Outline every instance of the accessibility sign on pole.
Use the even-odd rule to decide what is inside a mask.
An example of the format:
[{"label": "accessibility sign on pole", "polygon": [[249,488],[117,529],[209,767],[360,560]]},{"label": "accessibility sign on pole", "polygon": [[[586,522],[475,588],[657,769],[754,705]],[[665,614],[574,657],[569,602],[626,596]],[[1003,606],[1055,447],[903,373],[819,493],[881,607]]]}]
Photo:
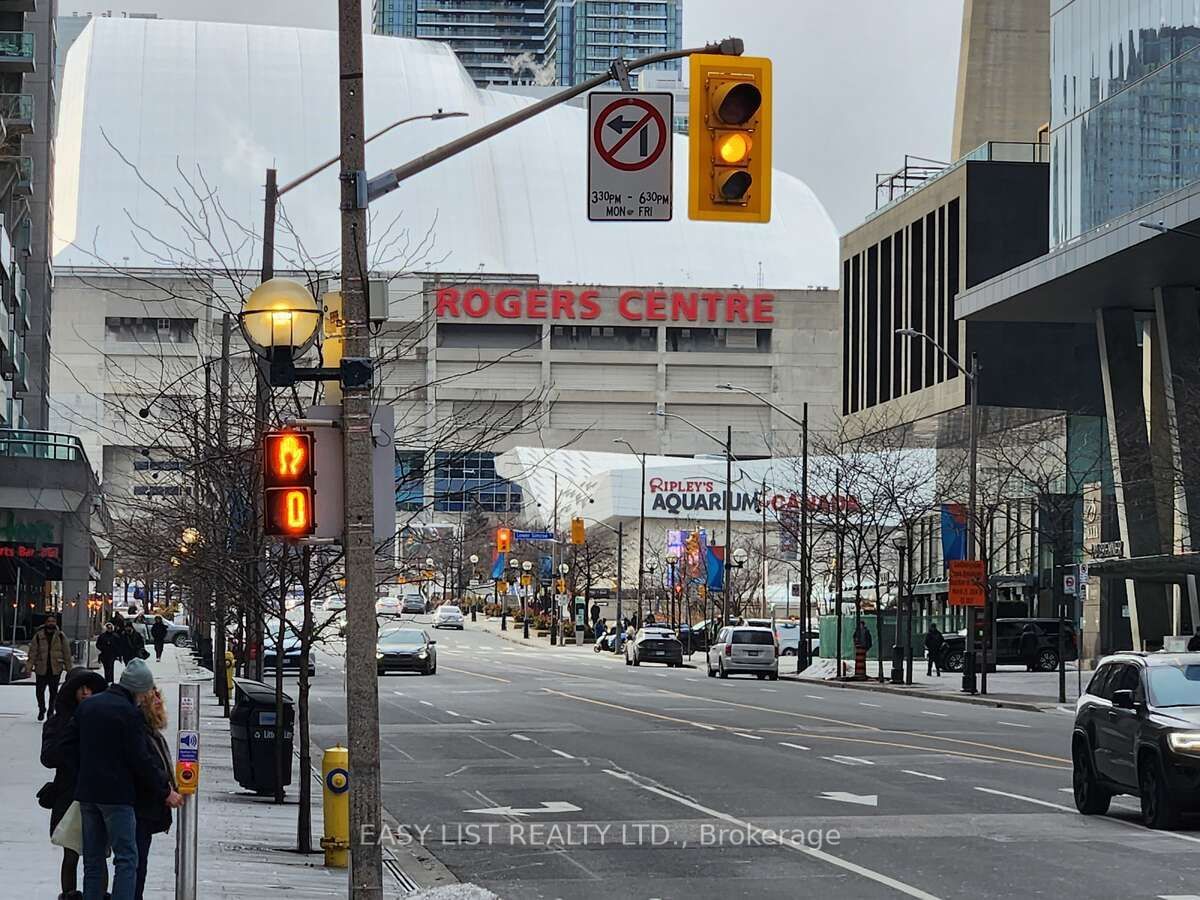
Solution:
[{"label": "accessibility sign on pole", "polygon": [[673,95],[669,93],[592,92],[589,96],[588,154],[589,168],[588,191],[589,217],[590,221],[669,221],[672,217],[673,182],[672,149]]}]

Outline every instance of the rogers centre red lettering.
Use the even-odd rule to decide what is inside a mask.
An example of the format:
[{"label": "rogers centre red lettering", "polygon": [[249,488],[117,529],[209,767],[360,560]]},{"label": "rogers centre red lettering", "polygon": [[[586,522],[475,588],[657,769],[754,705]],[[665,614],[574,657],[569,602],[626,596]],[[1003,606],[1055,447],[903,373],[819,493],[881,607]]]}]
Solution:
[{"label": "rogers centre red lettering", "polygon": [[[484,318],[490,314],[509,319],[540,320],[594,320],[602,315],[599,291],[592,289],[548,288],[503,288],[493,291],[483,287],[448,287],[436,289],[436,318]],[[622,292],[616,300],[616,309],[621,318],[634,322],[684,322],[774,324],[774,294],[703,291],[667,291],[659,289],[630,289]]]}]

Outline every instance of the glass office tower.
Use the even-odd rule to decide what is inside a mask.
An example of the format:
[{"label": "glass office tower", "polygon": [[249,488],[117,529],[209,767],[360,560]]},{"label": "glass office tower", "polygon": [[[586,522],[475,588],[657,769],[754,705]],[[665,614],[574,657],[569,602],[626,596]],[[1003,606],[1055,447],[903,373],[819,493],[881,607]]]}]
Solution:
[{"label": "glass office tower", "polygon": [[1200,0],[1052,0],[1051,173],[1051,245],[1058,245],[1146,203],[1200,179]]},{"label": "glass office tower", "polygon": [[[614,59],[635,57],[681,47],[682,0],[460,0],[373,0],[373,30],[380,34],[440,40],[450,45],[477,84],[574,84],[605,71]],[[678,61],[655,67],[679,71]]]}]

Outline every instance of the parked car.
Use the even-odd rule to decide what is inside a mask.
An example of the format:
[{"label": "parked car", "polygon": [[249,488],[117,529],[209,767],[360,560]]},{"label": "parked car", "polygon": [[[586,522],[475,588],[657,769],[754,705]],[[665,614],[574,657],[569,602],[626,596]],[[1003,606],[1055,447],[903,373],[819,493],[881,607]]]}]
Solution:
[{"label": "parked car", "polygon": [[403,598],[402,605],[402,612],[405,614],[422,614],[426,612],[426,603],[423,597],[414,593]]},{"label": "parked car", "polygon": [[777,680],[779,648],[773,631],[769,628],[746,626],[725,626],[719,633],[716,640],[707,653],[706,667],[708,676],[726,678],[731,674],[744,673],[757,675],[761,679]]},{"label": "parked car", "polygon": [[683,648],[676,635],[671,630],[661,627],[647,626],[636,633],[633,640],[625,642],[625,665],[639,666],[643,662],[654,662],[663,663],[670,667],[683,667]]},{"label": "parked car", "polygon": [[[190,632],[187,626],[179,624],[163,616],[163,621],[167,628],[165,642],[181,647],[187,646],[190,641]],[[147,644],[151,643],[150,627],[154,624],[155,618],[153,614],[145,614],[137,617],[132,624]]]},{"label": "parked car", "polygon": [[[1038,637],[1038,653],[1035,667],[1037,671],[1053,671],[1059,667],[1058,631],[1060,620],[1056,618],[997,618],[995,622],[995,655],[989,650],[989,665],[1024,665],[1025,661],[1020,652],[1020,637],[1026,624],[1032,624]],[[965,631],[954,634],[946,634],[942,650],[941,668],[947,671],[957,672],[962,670],[965,647]],[[1077,660],[1078,644],[1073,623],[1067,620],[1065,639],[1066,661]],[[977,671],[982,665],[982,655],[977,647]]]},{"label": "parked car", "polygon": [[1200,653],[1180,654],[1127,652],[1104,658],[1078,702],[1072,739],[1073,793],[1077,809],[1084,815],[1106,814],[1114,794],[1130,794],[1140,799],[1142,821],[1150,828],[1170,829],[1178,826],[1184,813],[1200,813]]},{"label": "parked car", "polygon": [[401,603],[398,598],[390,596],[385,596],[377,599],[376,604],[376,612],[377,616],[399,616],[401,613]]},{"label": "parked car", "polygon": [[464,617],[460,608],[452,604],[442,604],[435,609],[432,621],[432,627],[436,629],[444,627],[453,628],[464,630]]},{"label": "parked car", "polygon": [[[299,672],[301,661],[301,642],[298,635],[289,632],[284,635],[283,643],[282,666],[284,672],[292,671]],[[278,635],[268,634],[264,642],[263,659],[263,668],[272,672],[276,671],[278,655],[277,649]],[[308,674],[310,678],[316,675],[315,663],[311,651],[308,666]]]},{"label": "parked car", "polygon": [[0,646],[0,684],[7,684],[27,678],[31,675],[28,664],[28,655],[23,651],[10,647]]},{"label": "parked car", "polygon": [[416,671],[423,675],[433,675],[437,672],[436,640],[431,639],[422,629],[410,628],[393,628],[380,633],[378,640],[376,657],[378,674],[382,675],[392,671]]}]

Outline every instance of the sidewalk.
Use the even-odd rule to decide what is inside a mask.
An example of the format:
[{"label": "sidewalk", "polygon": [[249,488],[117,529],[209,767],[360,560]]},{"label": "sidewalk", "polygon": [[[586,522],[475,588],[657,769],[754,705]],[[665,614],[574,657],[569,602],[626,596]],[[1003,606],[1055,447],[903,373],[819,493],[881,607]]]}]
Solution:
[{"label": "sidewalk", "polygon": [[[296,900],[346,896],[346,871],[323,869],[321,853],[306,857],[294,853],[298,787],[293,781],[287,802],[281,806],[242,791],[233,780],[228,726],[210,689],[201,687],[201,784],[199,796],[198,896],[235,898],[284,896]],[[39,763],[41,731],[31,679],[0,688],[0,764],[6,773],[0,784],[0,864],[5,882],[4,896],[33,898],[54,897],[58,892],[61,850],[48,842],[49,812],[38,807],[34,794],[53,774]],[[171,720],[167,740],[175,747],[179,684],[208,675],[194,666],[189,652],[168,646],[161,662],[148,661],[163,692]],[[147,900],[172,900],[175,896],[174,856],[177,825],[167,834],[154,837],[146,891]],[[321,790],[314,785],[313,830],[315,842],[321,835]]]},{"label": "sidewalk", "polygon": [[[925,659],[913,659],[913,686],[880,684],[878,680],[878,665],[874,659],[867,660],[868,681],[836,681],[822,677],[821,666],[831,674],[835,668],[835,660],[818,660],[815,667],[798,676],[794,673],[795,657],[789,657],[781,661],[781,677],[805,683],[817,683],[830,687],[890,693],[990,706],[1031,710],[1052,710],[1059,707],[1059,672],[1027,672],[1013,666],[988,673],[988,695],[961,693],[962,673],[945,672],[942,676],[927,676]],[[1085,690],[1092,673],[1088,668],[1079,673],[1074,663],[1068,663],[1066,677],[1066,701],[1070,706],[1077,698],[1080,679]],[[891,677],[891,663],[885,659],[883,664],[885,680]],[[853,660],[843,661],[847,671],[853,671]],[[977,673],[977,683],[981,683],[981,675]]]}]

